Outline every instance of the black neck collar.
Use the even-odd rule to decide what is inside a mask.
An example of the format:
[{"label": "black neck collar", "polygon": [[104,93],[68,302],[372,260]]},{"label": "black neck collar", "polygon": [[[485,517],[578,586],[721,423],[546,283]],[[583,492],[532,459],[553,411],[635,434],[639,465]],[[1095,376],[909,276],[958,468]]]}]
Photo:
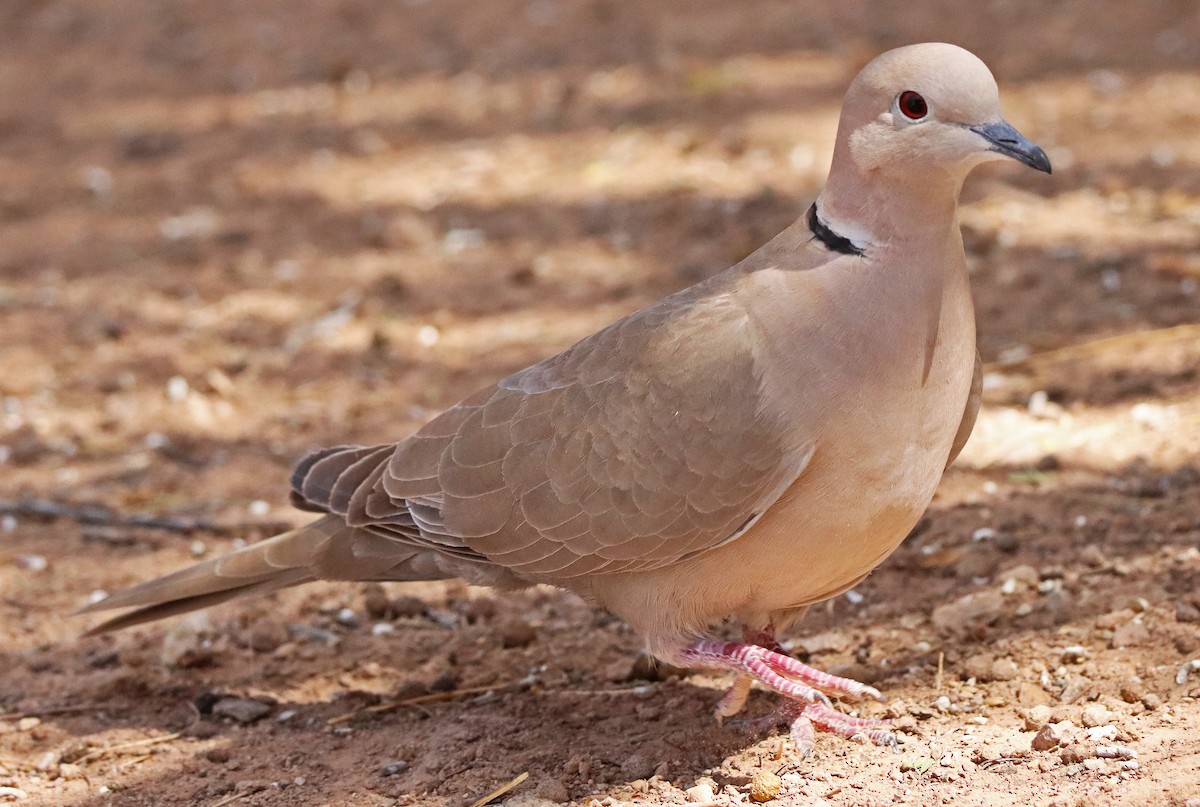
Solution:
[{"label": "black neck collar", "polygon": [[818,215],[817,206],[815,202],[809,209],[807,220],[808,225],[815,238],[819,241],[830,251],[851,255],[861,256],[865,254],[863,249],[855,245],[851,240],[836,233],[822,222]]}]

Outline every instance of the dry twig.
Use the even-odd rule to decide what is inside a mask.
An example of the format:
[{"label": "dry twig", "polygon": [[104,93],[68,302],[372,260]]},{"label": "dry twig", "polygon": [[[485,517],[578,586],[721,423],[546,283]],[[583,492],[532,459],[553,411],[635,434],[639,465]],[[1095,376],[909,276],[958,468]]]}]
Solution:
[{"label": "dry twig", "polygon": [[403,707],[450,700],[460,697],[510,689],[517,686],[520,682],[511,682],[507,684],[482,686],[466,688],[428,694],[400,700],[368,706],[327,720],[327,725],[338,725],[349,721],[362,714],[378,714],[390,712]]},{"label": "dry twig", "polygon": [[281,522],[260,522],[224,523],[201,517],[142,513],[121,513],[105,505],[97,504],[80,504],[53,500],[26,499],[22,500],[0,500],[0,514],[43,519],[67,519],[80,524],[104,527],[140,528],[188,534],[200,532],[225,536],[241,534],[248,531],[281,532],[289,529],[291,525]]},{"label": "dry twig", "polygon": [[125,751],[144,748],[149,746],[171,741],[182,736],[179,732],[158,736],[111,746],[94,749],[75,760],[75,764],[80,765],[85,762],[105,756],[111,753],[117,753]]},{"label": "dry twig", "polygon": [[496,789],[490,793],[480,798],[471,804],[470,807],[482,807],[502,795],[512,790],[526,780],[529,776],[529,772],[523,772],[504,785]]}]

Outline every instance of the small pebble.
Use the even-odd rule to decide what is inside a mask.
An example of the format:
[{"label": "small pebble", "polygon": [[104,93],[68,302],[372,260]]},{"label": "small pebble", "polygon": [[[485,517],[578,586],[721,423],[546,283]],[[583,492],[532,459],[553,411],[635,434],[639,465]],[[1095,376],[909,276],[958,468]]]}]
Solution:
[{"label": "small pebble", "polygon": [[996,660],[992,665],[990,672],[992,679],[996,681],[1010,681],[1017,678],[1020,671],[1018,666],[1012,659],[1006,658]]},{"label": "small pebble", "polygon": [[265,717],[273,711],[273,706],[258,700],[230,697],[225,697],[217,701],[212,707],[212,715],[229,718],[236,722],[245,724],[252,723]]},{"label": "small pebble", "polygon": [[569,792],[565,784],[560,780],[553,778],[547,778],[538,782],[534,790],[536,796],[549,802],[556,804],[563,804],[568,802],[570,798]]},{"label": "small pebble", "polygon": [[378,620],[388,619],[391,615],[391,603],[383,586],[377,583],[371,583],[364,586],[363,595],[363,603],[364,611],[372,618]]},{"label": "small pebble", "polygon": [[1072,645],[1062,649],[1060,656],[1061,661],[1066,664],[1077,664],[1082,662],[1087,659],[1088,655],[1087,649],[1081,645]]},{"label": "small pebble", "polygon": [[384,764],[381,769],[382,775],[388,777],[395,776],[406,771],[409,767],[409,762],[402,760],[396,760]]},{"label": "small pebble", "polygon": [[506,622],[499,630],[501,646],[506,649],[526,647],[536,639],[536,632],[534,628],[522,620],[514,619]]},{"label": "small pebble", "polygon": [[410,618],[424,616],[427,610],[427,606],[425,602],[419,598],[407,595],[403,595],[392,600],[390,608],[392,613],[397,617],[402,618]]},{"label": "small pebble", "polygon": [[1116,738],[1119,733],[1115,726],[1110,724],[1086,729],[1088,738],[1093,742],[1110,741]]},{"label": "small pebble", "polygon": [[1060,759],[1064,765],[1080,764],[1093,756],[1091,749],[1079,744],[1073,744],[1063,749],[1060,755]]},{"label": "small pebble", "polygon": [[1108,746],[1100,746],[1095,749],[1095,756],[1101,758],[1110,759],[1129,760],[1136,759],[1137,755],[1135,750],[1126,746],[1118,745],[1112,745]]},{"label": "small pebble", "polygon": [[1045,704],[1038,704],[1027,710],[1024,716],[1025,722],[1025,730],[1030,731],[1036,731],[1049,722],[1051,715],[1051,708]]},{"label": "small pebble", "polygon": [[1081,715],[1081,723],[1086,728],[1094,728],[1108,723],[1111,718],[1111,714],[1103,704],[1093,703],[1083,708]]},{"label": "small pebble", "polygon": [[685,792],[689,802],[704,804],[712,802],[715,798],[715,794],[711,785],[706,782],[699,782],[692,787],[688,788]]},{"label": "small pebble", "polygon": [[223,764],[229,761],[232,755],[229,747],[215,747],[207,751],[204,755],[207,760],[214,763]]},{"label": "small pebble", "polygon": [[1074,732],[1075,727],[1069,720],[1056,723],[1048,723],[1040,729],[1031,742],[1031,746],[1034,751],[1044,751],[1052,749],[1064,743]]},{"label": "small pebble", "polygon": [[768,771],[759,771],[753,778],[750,784],[749,795],[754,802],[764,802],[772,800],[778,796],[782,786],[781,780],[775,773]]},{"label": "small pebble", "polygon": [[271,653],[288,640],[288,634],[285,627],[271,619],[260,619],[250,630],[247,639],[247,643],[251,649],[258,653]]}]

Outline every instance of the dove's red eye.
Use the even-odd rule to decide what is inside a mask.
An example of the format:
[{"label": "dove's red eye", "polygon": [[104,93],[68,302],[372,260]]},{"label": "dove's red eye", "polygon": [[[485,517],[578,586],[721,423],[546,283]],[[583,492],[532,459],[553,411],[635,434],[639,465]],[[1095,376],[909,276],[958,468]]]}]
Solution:
[{"label": "dove's red eye", "polygon": [[919,120],[925,117],[928,113],[928,106],[924,98],[919,94],[913,91],[904,91],[899,96],[898,101],[898,105],[903,114],[908,118],[912,120]]}]

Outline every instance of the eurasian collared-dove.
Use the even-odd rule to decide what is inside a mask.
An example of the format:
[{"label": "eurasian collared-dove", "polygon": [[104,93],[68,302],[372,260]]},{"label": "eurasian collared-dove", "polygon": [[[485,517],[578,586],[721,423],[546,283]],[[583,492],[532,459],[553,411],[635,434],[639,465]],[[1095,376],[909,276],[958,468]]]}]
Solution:
[{"label": "eurasian collared-dove", "polygon": [[[885,725],[835,712],[825,696],[879,697],[873,688],[812,669],[783,654],[774,636],[812,605],[853,587],[894,550],[926,509],[942,474],[967,439],[977,413],[980,380],[973,309],[956,209],[961,183],[975,165],[1004,156],[1049,173],[1048,156],[1002,119],[995,80],[980,59],[951,44],[923,44],[893,50],[873,60],[854,80],[845,99],[828,183],[806,215],[746,259],[717,276],[641,309],[567,349],[472,395],[397,444],[324,449],[302,459],[291,480],[296,505],[326,514],[309,525],[114,595],[88,609],[137,608],[96,628],[107,631],[310,580],[420,580],[455,578],[504,588],[545,582],[570,590],[626,619],[643,636],[651,654],[678,665],[731,670],[739,676],[717,710],[722,717],[738,711],[753,680],[783,695],[793,707],[792,735],[804,751],[811,748],[814,728],[890,743]],[[711,625],[733,615],[747,630],[743,644],[704,638]]]}]

